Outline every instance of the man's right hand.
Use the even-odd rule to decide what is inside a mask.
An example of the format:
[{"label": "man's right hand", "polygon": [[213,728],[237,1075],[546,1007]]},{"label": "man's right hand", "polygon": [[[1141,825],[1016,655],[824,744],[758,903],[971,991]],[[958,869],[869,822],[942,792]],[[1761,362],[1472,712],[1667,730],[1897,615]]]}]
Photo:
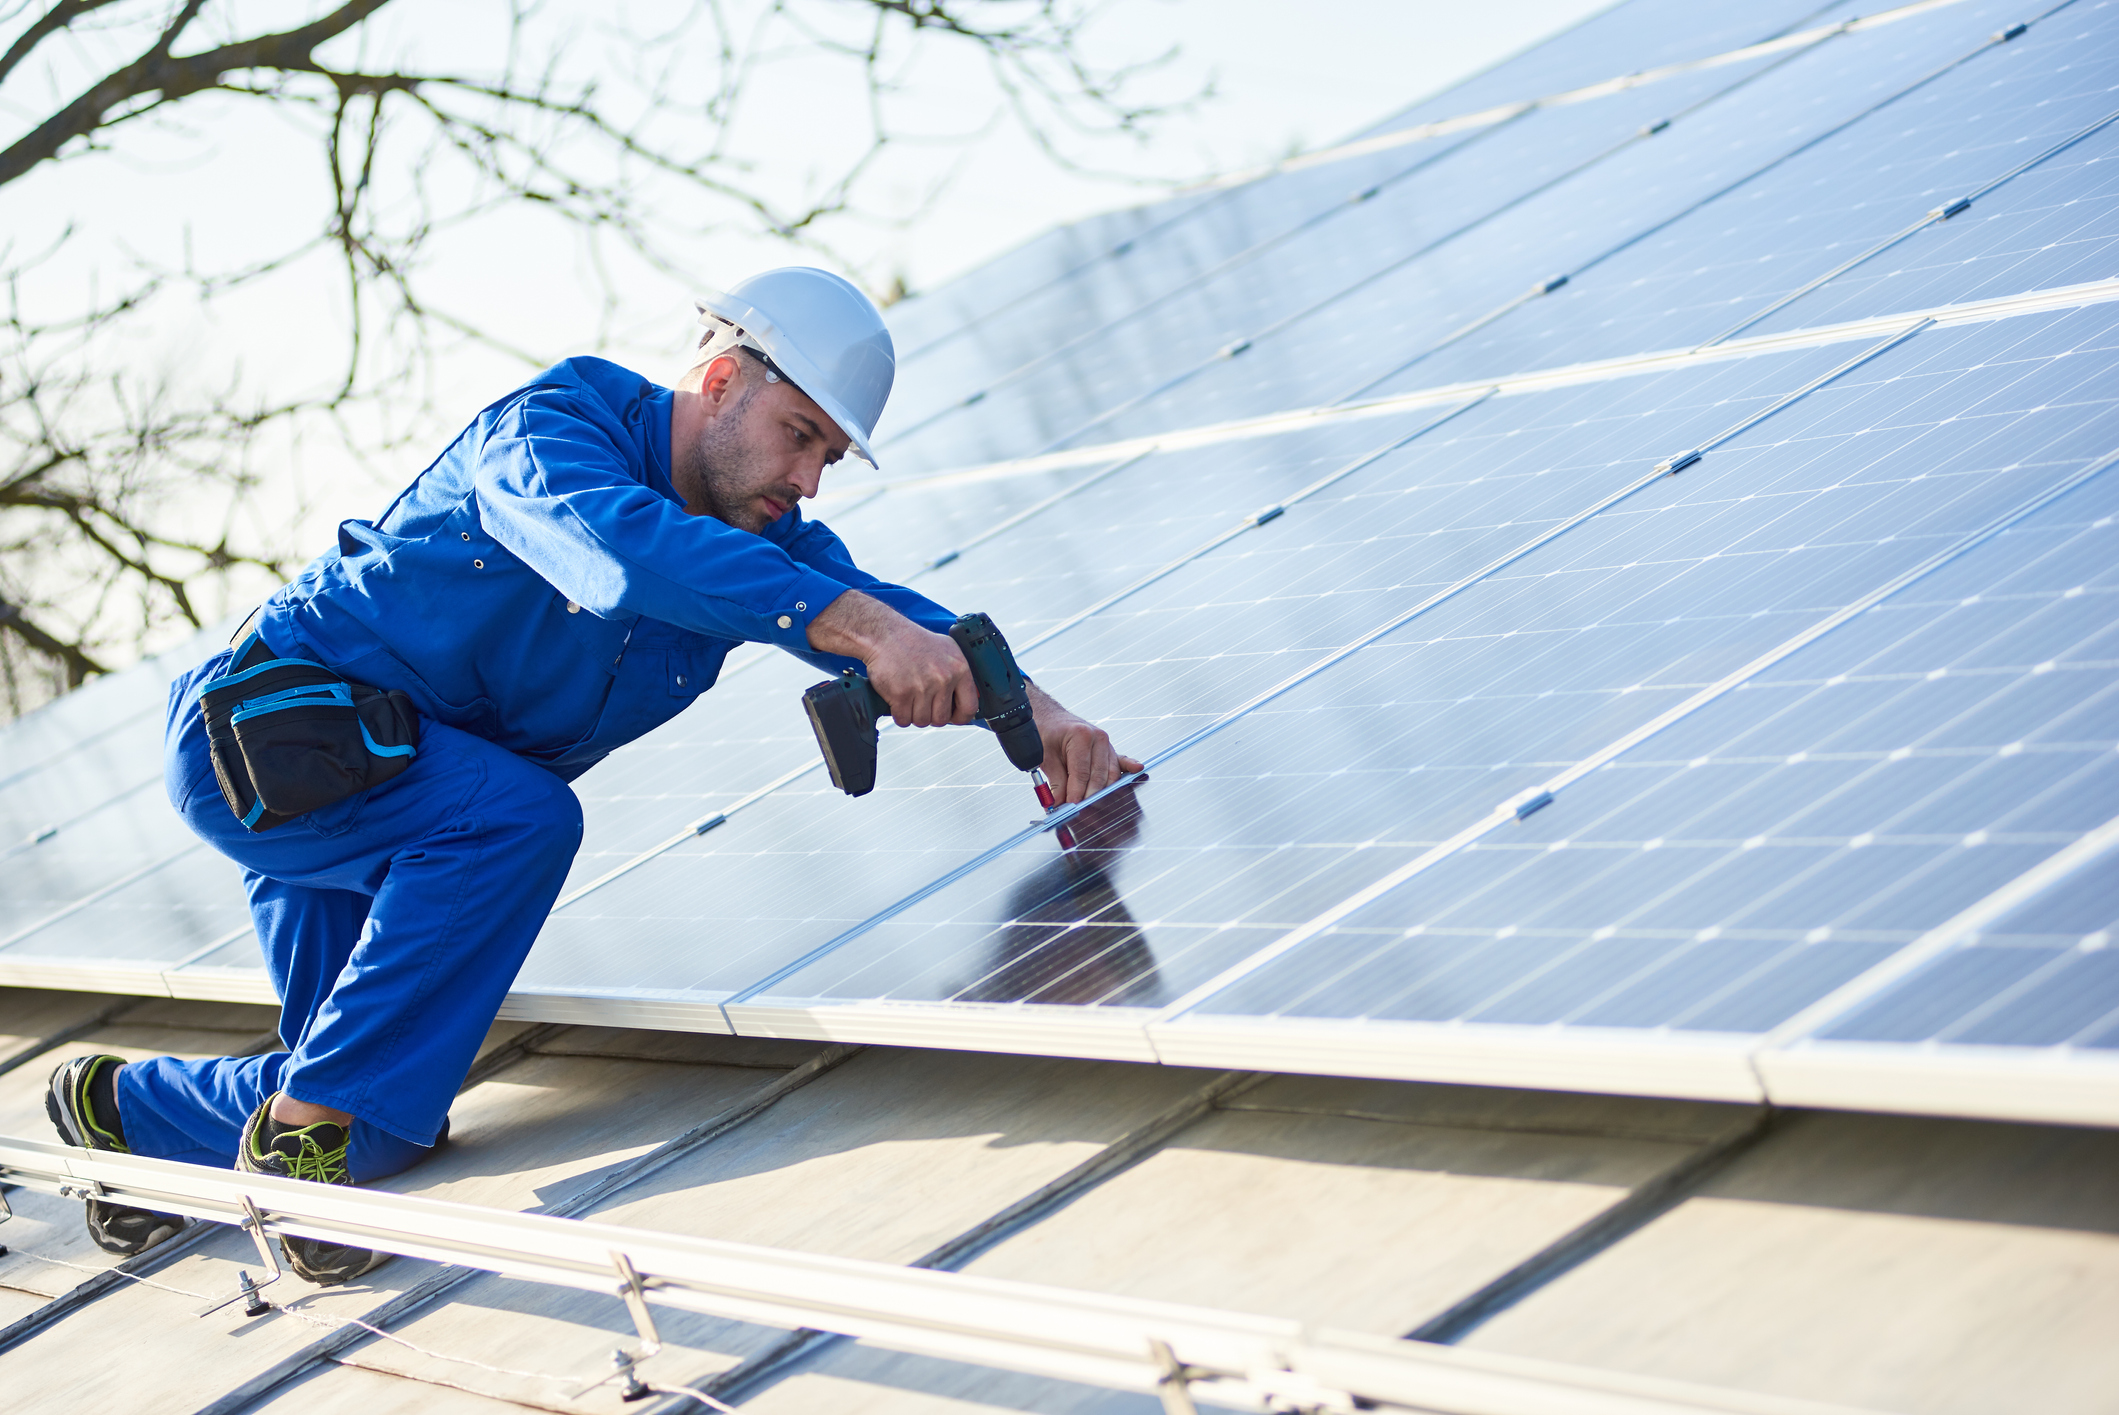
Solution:
[{"label": "man's right hand", "polygon": [[806,634],[812,649],[858,658],[866,664],[871,685],[893,709],[893,719],[899,727],[971,723],[978,711],[978,695],[966,658],[952,638],[925,629],[878,600],[852,589],[838,597],[811,621]]}]

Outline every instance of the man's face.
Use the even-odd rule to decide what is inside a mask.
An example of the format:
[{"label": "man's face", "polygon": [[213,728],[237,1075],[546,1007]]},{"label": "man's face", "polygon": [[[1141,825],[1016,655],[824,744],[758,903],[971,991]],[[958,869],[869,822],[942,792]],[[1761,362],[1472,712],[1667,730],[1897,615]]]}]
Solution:
[{"label": "man's face", "polygon": [[700,394],[706,412],[697,435],[673,449],[675,485],[692,513],[708,515],[755,534],[781,517],[801,499],[816,496],[824,468],[837,462],[846,452],[849,440],[814,402],[788,382],[766,382],[763,366],[746,355],[733,355],[734,376],[722,378],[723,361],[709,365]]}]

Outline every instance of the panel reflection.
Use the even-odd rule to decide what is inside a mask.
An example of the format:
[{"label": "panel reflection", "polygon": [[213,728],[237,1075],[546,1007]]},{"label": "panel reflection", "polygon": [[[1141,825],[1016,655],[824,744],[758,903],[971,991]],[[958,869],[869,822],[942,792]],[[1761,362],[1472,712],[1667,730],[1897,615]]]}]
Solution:
[{"label": "panel reflection", "polygon": [[991,936],[984,954],[973,953],[977,971],[950,990],[961,1001],[1067,1004],[1152,1005],[1163,1000],[1163,987],[1152,948],[1118,890],[1115,874],[1128,849],[1139,840],[1143,813],[1137,790],[1140,780],[1089,805],[1058,833],[1063,849],[1019,881],[1005,899],[1006,919]]}]

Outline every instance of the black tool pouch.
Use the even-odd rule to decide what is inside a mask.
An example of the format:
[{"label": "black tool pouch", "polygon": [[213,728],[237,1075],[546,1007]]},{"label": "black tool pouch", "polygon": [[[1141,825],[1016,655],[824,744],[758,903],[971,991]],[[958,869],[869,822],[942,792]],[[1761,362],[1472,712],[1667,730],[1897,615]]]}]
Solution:
[{"label": "black tool pouch", "polygon": [[416,754],[419,720],[407,694],[351,683],[320,665],[306,660],[275,658],[254,634],[245,637],[230,672],[205,684],[200,699],[217,780],[228,806],[246,828],[257,833],[390,780],[407,769]]}]

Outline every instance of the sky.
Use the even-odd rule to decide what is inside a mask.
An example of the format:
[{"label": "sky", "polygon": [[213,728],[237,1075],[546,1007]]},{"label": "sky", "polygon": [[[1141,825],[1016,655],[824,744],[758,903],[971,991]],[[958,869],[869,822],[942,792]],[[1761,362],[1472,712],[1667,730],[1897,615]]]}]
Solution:
[{"label": "sky", "polygon": [[[651,178],[638,185],[637,212],[667,258],[659,265],[518,204],[424,234],[421,295],[429,307],[493,334],[493,343],[449,342],[404,396],[351,428],[358,455],[327,428],[252,449],[269,491],[243,513],[242,535],[315,550],[342,516],[371,516],[476,410],[541,365],[578,352],[601,352],[664,381],[681,372],[692,329],[691,293],[787,262],[831,264],[879,293],[899,281],[917,294],[1060,223],[1148,200],[1186,183],[1330,145],[1604,7],[1608,0],[1348,0],[1296,8],[1266,0],[1110,0],[1082,33],[1085,53],[1109,65],[1163,58],[1132,91],[1151,102],[1212,93],[1154,128],[1151,142],[1103,139],[1047,123],[1077,171],[1055,166],[1008,116],[984,67],[959,45],[895,51],[884,68],[895,87],[884,104],[894,142],[861,192],[869,218],[821,222],[826,251],[801,251],[738,228],[695,192]],[[3,189],[0,242],[11,258],[49,253],[15,293],[31,314],[59,318],[152,272],[227,272],[272,259],[314,237],[331,207],[320,110],[210,94],[122,131],[106,150],[47,165]],[[686,7],[638,0],[549,0],[536,10],[527,48],[552,56],[557,81],[597,80],[613,113],[680,148],[718,141],[756,189],[785,198],[860,150],[870,107],[851,70],[820,41],[855,39],[864,8],[847,0],[798,0],[793,9],[817,23],[810,35],[771,33],[742,103],[709,133],[696,106],[712,76],[712,36],[668,26]],[[178,397],[210,391],[264,399],[327,388],[343,371],[351,304],[331,252],[323,249],[205,300],[186,290],[157,299],[105,353]],[[406,1],[335,56],[340,62],[496,73],[506,60],[506,6],[498,0]],[[0,143],[9,142],[138,38],[117,22],[0,85]],[[224,34],[285,26],[288,14],[329,8],[324,1],[222,0],[207,11]],[[418,215],[407,192],[419,148],[401,120],[378,164],[398,192],[384,209],[402,228]],[[466,198],[465,178],[444,159],[428,171],[430,202]],[[0,0],[0,47],[45,7],[39,0]],[[404,352],[370,323],[369,375]],[[655,118],[640,96],[658,83],[680,103]],[[159,15],[168,5],[120,0],[116,17]],[[596,152],[562,145],[560,154],[593,164]],[[730,12],[756,12],[759,0],[727,0]],[[260,587],[238,582],[227,593],[239,601]],[[205,500],[182,514],[223,515]]]}]

